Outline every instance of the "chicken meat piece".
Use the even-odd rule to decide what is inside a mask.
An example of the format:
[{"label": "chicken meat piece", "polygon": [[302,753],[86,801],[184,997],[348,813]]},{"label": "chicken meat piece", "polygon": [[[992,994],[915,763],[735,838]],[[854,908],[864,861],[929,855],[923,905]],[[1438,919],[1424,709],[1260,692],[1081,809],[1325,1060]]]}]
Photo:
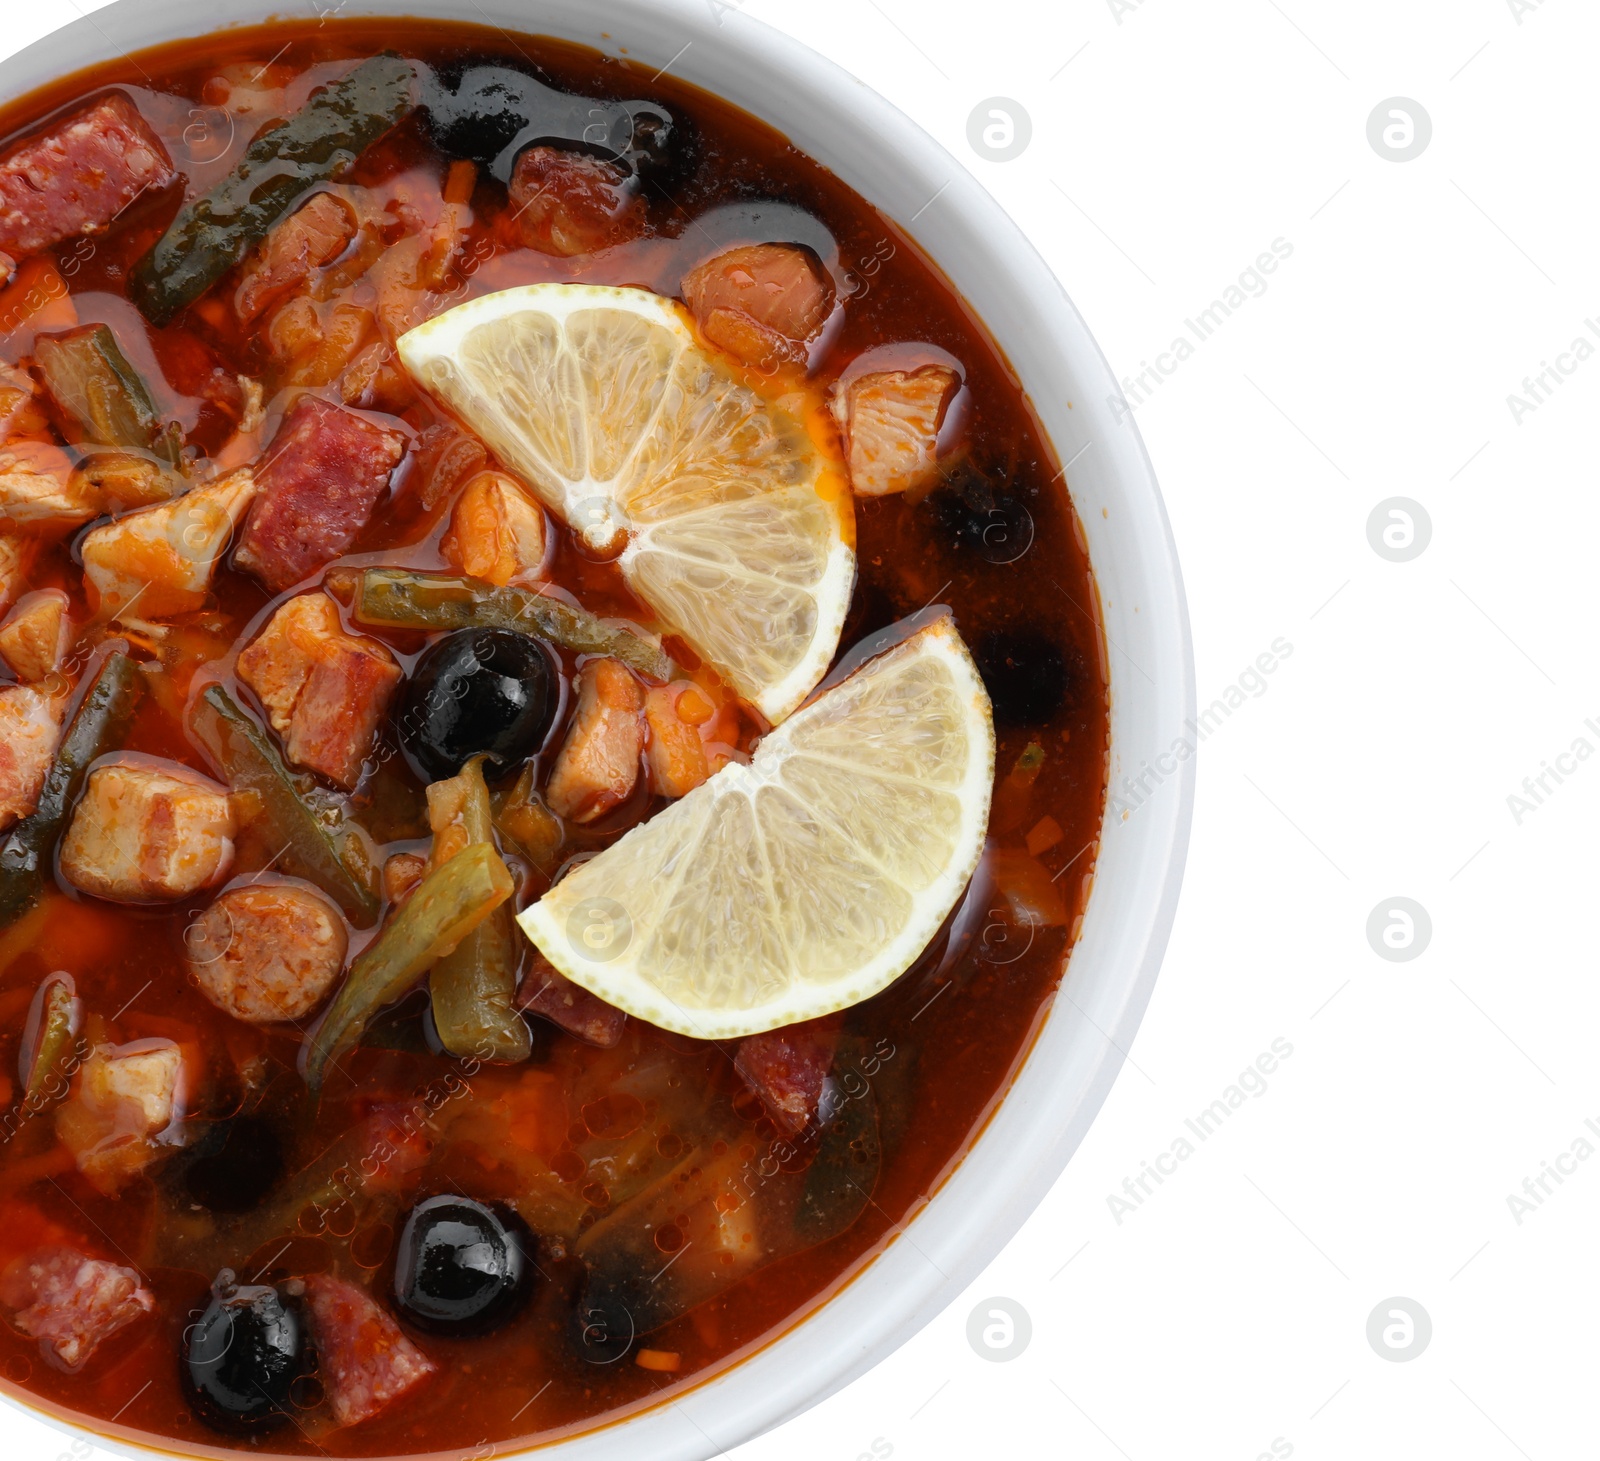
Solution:
[{"label": "chicken meat piece", "polygon": [[591,155],[550,146],[532,146],[523,151],[517,160],[510,186],[510,223],[522,244],[549,255],[568,257],[602,250],[639,233],[643,223],[636,183],[623,166]]},{"label": "chicken meat piece", "polygon": [[40,547],[38,539],[18,535],[0,529],[0,610],[10,604],[25,590],[32,565]]},{"label": "chicken meat piece", "polygon": [[645,696],[645,714],[649,735],[645,753],[652,793],[663,797],[680,798],[708,779],[709,767],[703,741],[697,724],[683,718],[679,711],[680,702],[686,695],[703,704],[703,698],[695,689],[680,684],[650,688]]},{"label": "chicken meat piece", "polygon": [[56,1133],[73,1156],[80,1172],[102,1193],[113,1196],[172,1147],[184,1112],[185,1064],[182,1048],[169,1040],[143,1040],[122,1046],[96,1045],[81,1069],[71,1095],[56,1113]]},{"label": "chicken meat piece", "polygon": [[707,339],[745,363],[765,371],[808,362],[809,344],[819,336],[834,307],[835,287],[817,257],[807,248],[790,244],[761,244],[738,247],[716,256],[691,271],[682,282],[682,295]]},{"label": "chicken meat piece", "polygon": [[584,1043],[601,1048],[613,1048],[619,1043],[627,1020],[626,1012],[608,1003],[560,973],[536,948],[532,964],[522,983],[518,998],[519,1007],[545,1018]]},{"label": "chicken meat piece", "polygon": [[106,1339],[156,1309],[155,1299],[136,1270],[93,1258],[75,1249],[59,1246],[40,1249],[12,1262],[0,1276],[0,1303],[10,1310],[14,1328],[38,1341],[42,1353],[51,1364],[70,1373],[81,1369]]},{"label": "chicken meat piece", "polygon": [[205,603],[214,575],[234,531],[257,491],[251,470],[244,467],[208,485],[195,488],[167,502],[131,513],[88,533],[81,544],[85,575],[96,596],[96,611],[117,618],[132,615],[145,620],[193,612]]},{"label": "chicken meat piece", "polygon": [[784,1135],[794,1136],[816,1117],[840,1032],[838,1017],[827,1016],[743,1038],[735,1052],[735,1067]]},{"label": "chicken meat piece", "polygon": [[304,283],[315,269],[323,266],[340,256],[356,236],[359,222],[349,204],[330,193],[317,193],[271,230],[266,239],[245,266],[233,303],[240,323],[249,324],[286,293]]},{"label": "chicken meat piece", "polygon": [[283,738],[287,758],[346,788],[356,787],[403,674],[390,653],[379,641],[344,633],[334,602],[319,591],[291,599],[275,613],[262,634],[238,656],[238,674],[266,706],[272,728]]},{"label": "chicken meat piece", "polygon": [[43,589],[24,595],[0,624],[0,654],[22,682],[32,683],[44,681],[58,669],[64,660],[72,634],[68,595],[58,589]]},{"label": "chicken meat piece", "polygon": [[384,896],[389,903],[396,906],[406,901],[420,884],[428,870],[428,859],[414,853],[397,853],[386,859],[383,869]]},{"label": "chicken meat piece", "polygon": [[68,697],[31,685],[15,685],[0,689],[0,831],[33,813],[58,744]]},{"label": "chicken meat piece", "polygon": [[340,1426],[352,1426],[373,1417],[435,1374],[438,1366],[404,1335],[395,1320],[362,1288],[323,1272],[305,1278],[306,1300],[322,1378],[335,1422]]},{"label": "chicken meat piece", "polygon": [[864,374],[837,385],[831,407],[844,437],[851,487],[857,495],[882,496],[917,489],[930,483],[937,465],[939,433],[949,404],[960,385],[959,375],[947,365],[930,365],[911,372],[889,371]]},{"label": "chicken meat piece", "polygon": [[336,908],[314,888],[283,879],[249,884],[226,891],[189,926],[184,935],[186,965],[202,992],[213,1005],[243,1022],[258,1024],[302,1020],[320,1005],[339,977],[348,948],[347,932]]},{"label": "chicken meat piece", "polygon": [[15,440],[0,449],[0,530],[60,536],[101,515],[102,509],[96,498],[84,490],[84,480],[74,473],[71,459],[56,446],[33,440]]},{"label": "chicken meat piece", "polygon": [[579,672],[577,709],[547,786],[548,806],[560,816],[579,823],[593,822],[629,798],[637,785],[644,742],[643,711],[644,697],[640,685],[618,660],[598,657],[585,663]]},{"label": "chicken meat piece", "polygon": [[443,555],[460,573],[500,586],[537,584],[547,567],[553,542],[543,512],[510,476],[487,470],[469,481],[454,507],[450,525],[439,546]]},{"label": "chicken meat piece", "polygon": [[233,862],[236,817],[227,789],[177,763],[131,756],[93,770],[60,848],[60,873],[79,890],[111,901],[135,903],[176,901],[224,880]]}]

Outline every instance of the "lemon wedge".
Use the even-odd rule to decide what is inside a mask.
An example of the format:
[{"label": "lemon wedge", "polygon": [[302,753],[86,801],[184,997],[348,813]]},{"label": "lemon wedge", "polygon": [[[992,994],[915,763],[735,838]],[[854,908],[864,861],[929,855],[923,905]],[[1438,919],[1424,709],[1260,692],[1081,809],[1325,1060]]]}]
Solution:
[{"label": "lemon wedge", "polygon": [[855,581],[853,510],[847,485],[806,429],[806,394],[765,397],[700,346],[682,306],[645,290],[548,282],[494,293],[455,307],[401,336],[398,353],[413,378],[473,429],[597,553],[621,550],[618,566],[632,590],[773,725],[792,712],[819,682],[834,654]]},{"label": "lemon wedge", "polygon": [[882,990],[913,963],[938,930],[976,868],[987,828],[995,750],[990,704],[979,674],[948,613],[942,612],[817,696],[760,742],[749,764],[732,764],[568,875],[518,919],[528,936],[560,971],[604,1000],[658,1026],[698,1038],[729,1039],[805,1020],[858,1003]]}]

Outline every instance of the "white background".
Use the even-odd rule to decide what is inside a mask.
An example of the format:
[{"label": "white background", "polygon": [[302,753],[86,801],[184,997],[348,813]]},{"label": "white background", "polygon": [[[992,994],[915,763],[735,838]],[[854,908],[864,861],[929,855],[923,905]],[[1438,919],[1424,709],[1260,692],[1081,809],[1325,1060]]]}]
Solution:
[{"label": "white background", "polygon": [[[1506,399],[1600,319],[1593,100],[1600,16],[1581,0],[1116,0],[749,0],[745,8],[833,58],[894,101],[965,161],[1044,252],[1120,374],[1133,375],[1279,238],[1293,254],[1137,411],[1176,527],[1193,616],[1201,705],[1221,695],[1279,637],[1293,652],[1202,747],[1194,839],[1175,934],[1149,1013],[1111,1098],[1068,1171],[991,1270],[925,1332],[844,1393],[734,1455],[741,1461],[1068,1455],[1087,1461],[1252,1461],[1263,1456],[1545,1458],[1592,1453],[1600,1160],[1565,1158],[1572,1172],[1518,1215],[1506,1200],[1600,1124],[1594,949],[1589,930],[1600,759],[1585,761],[1518,823],[1506,799],[1580,737],[1600,750],[1600,681],[1594,653],[1596,503],[1590,425],[1600,385],[1598,356],[1518,423]],[[966,1340],[968,1315],[991,1295],[1019,1302],[1031,1317],[1031,1344],[1009,1363],[986,1362]],[[1368,115],[1395,96],[1417,100],[1433,119],[1432,144],[1413,162],[1385,161],[1368,142]],[[1403,895],[1432,915],[1432,943],[1410,963],[1380,959],[1365,935],[1371,910]],[[967,143],[968,115],[993,96],[1022,104],[1034,131],[1020,159],[989,163]],[[1368,514],[1392,496],[1420,502],[1433,523],[1427,551],[1397,565],[1368,545]],[[1373,1307],[1398,1295],[1431,1315],[1432,1343],[1405,1364],[1380,1357],[1366,1337]],[[1278,1039],[1294,1051],[1203,1146],[1185,1126]],[[80,11],[70,0],[9,0],[3,46],[20,47]],[[1107,1199],[1186,1134],[1197,1149],[1118,1222]],[[54,1461],[64,1438],[8,1412],[0,1417],[0,1450],[17,1461]]]}]

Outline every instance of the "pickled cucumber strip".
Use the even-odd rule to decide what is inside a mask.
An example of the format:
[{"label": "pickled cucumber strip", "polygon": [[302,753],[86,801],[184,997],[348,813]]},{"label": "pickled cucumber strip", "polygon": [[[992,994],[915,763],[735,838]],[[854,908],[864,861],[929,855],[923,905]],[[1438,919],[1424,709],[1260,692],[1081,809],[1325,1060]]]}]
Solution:
[{"label": "pickled cucumber strip", "polygon": [[338,81],[315,92],[298,114],[252,140],[235,170],[205,194],[186,204],[154,248],[136,267],[130,279],[130,295],[147,319],[161,326],[205,293],[315,185],[341,177],[364,151],[413,110],[417,81],[411,63],[388,53],[366,61]]},{"label": "pickled cucumber strip", "polygon": [[219,684],[210,684],[197,702],[194,730],[216,760],[234,791],[253,793],[260,803],[262,820],[287,869],[307,878],[333,897],[347,915],[360,926],[369,926],[377,919],[380,903],[371,884],[371,870],[361,858],[366,878],[351,867],[346,838],[340,838],[302,794],[273,743]]},{"label": "pickled cucumber strip", "polygon": [[545,595],[512,586],[497,587],[475,579],[396,568],[373,568],[363,572],[354,610],[356,621],[371,626],[447,631],[471,627],[502,627],[549,641],[577,653],[610,656],[649,677],[666,683],[678,673],[669,655],[636,633],[607,624],[587,611]]},{"label": "pickled cucumber strip", "polygon": [[[530,1029],[514,1007],[520,950],[509,903],[497,909],[433,966],[428,978],[435,1025],[443,1047],[454,1056],[477,1054],[482,1059],[507,1063],[527,1060],[531,1049]],[[461,821],[471,846],[496,846],[481,757],[473,757],[455,780],[463,789]]]},{"label": "pickled cucumber strip", "polygon": [[137,666],[126,654],[115,649],[106,657],[79,704],[47,774],[34,812],[14,826],[0,843],[0,926],[10,925],[39,901],[56,843],[83,786],[90,764],[98,757],[119,747],[144,688]]},{"label": "pickled cucumber strip", "polygon": [[328,1065],[359,1043],[368,1021],[382,1008],[400,997],[431,967],[511,897],[514,887],[510,874],[491,845],[471,845],[427,876],[373,943],[357,958],[327,1013],[306,1046],[305,1077],[314,1093],[320,1090]]},{"label": "pickled cucumber strip", "polygon": [[57,408],[74,423],[84,442],[99,446],[149,451],[176,467],[181,458],[182,437],[179,428],[162,422],[145,381],[124,355],[108,325],[96,324],[37,338],[34,361]]}]

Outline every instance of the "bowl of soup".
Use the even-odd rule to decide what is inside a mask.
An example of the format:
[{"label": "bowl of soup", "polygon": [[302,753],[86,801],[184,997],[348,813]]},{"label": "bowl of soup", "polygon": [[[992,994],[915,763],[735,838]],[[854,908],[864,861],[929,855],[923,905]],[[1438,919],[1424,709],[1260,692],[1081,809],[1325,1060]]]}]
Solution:
[{"label": "bowl of soup", "polygon": [[863,1372],[959,1296],[1058,1176],[1110,1088],[1150,993],[1177,899],[1192,799],[1192,664],[1178,562],[1149,462],[1102,356],[1045,264],[960,166],[898,112],[827,62],[726,6],[365,0],[287,18],[266,4],[118,1],[0,64],[0,1194],[0,1383],[10,1400],[107,1446],[139,1454],[711,1456],[783,1421]]}]

